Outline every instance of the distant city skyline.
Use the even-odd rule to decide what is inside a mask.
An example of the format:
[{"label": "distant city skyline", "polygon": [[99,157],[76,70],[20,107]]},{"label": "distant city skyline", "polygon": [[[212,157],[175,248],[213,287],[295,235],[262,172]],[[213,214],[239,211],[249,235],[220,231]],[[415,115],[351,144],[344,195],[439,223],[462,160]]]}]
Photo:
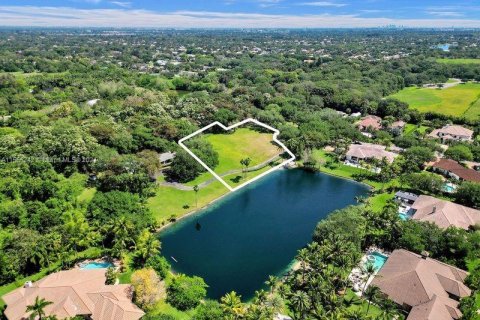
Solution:
[{"label": "distant city skyline", "polygon": [[154,0],[131,1],[95,0],[3,0],[0,5],[0,26],[52,26],[83,27],[163,27],[186,28],[332,28],[359,27],[378,27],[390,25],[399,25],[407,27],[457,27],[480,28],[480,1],[464,0],[454,2],[441,0],[412,1],[401,0],[397,1],[385,0],[337,0],[327,1],[305,0],[229,0],[207,1],[178,0],[174,1]]}]

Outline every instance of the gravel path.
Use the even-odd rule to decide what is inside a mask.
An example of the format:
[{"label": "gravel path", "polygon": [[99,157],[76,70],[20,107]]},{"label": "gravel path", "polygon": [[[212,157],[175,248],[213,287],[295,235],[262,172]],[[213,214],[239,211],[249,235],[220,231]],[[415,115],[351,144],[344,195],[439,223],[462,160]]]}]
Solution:
[{"label": "gravel path", "polygon": [[[162,186],[171,187],[184,191],[190,191],[194,188],[181,183],[175,182],[163,182],[158,185]],[[266,166],[270,163],[275,161],[280,158],[282,158],[278,155],[257,165],[248,168],[247,172],[255,171],[260,169]],[[230,175],[240,173],[242,173],[242,169],[234,169],[223,173],[218,176],[223,177]],[[198,186],[200,189],[205,187],[218,180],[214,177],[199,184]]]}]

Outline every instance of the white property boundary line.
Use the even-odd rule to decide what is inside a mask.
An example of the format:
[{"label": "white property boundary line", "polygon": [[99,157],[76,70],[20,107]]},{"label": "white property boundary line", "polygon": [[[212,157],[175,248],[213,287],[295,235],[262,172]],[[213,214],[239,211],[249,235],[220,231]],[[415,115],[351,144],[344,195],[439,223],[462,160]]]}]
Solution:
[{"label": "white property boundary line", "polygon": [[[179,140],[178,144],[196,160],[209,172],[219,181],[232,192],[237,190],[261,178],[266,175],[291,162],[295,160],[295,155],[280,141],[277,138],[280,132],[276,129],[255,119],[248,118],[244,120],[233,125],[227,127],[217,121],[214,122],[181,139]],[[211,128],[212,127],[217,125],[226,131],[229,131],[247,123],[253,123],[260,126],[265,128],[273,132],[273,141],[282,147],[291,157],[280,164],[263,173],[240,185],[234,188],[233,188],[211,169],[185,145],[184,146],[183,142]]]}]

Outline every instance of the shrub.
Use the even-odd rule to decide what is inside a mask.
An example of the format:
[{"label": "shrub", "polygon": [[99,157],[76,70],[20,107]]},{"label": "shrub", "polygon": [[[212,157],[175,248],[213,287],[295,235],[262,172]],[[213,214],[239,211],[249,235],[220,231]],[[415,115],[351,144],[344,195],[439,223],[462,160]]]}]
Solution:
[{"label": "shrub", "polygon": [[205,298],[206,294],[206,290],[207,286],[202,278],[194,276],[195,277],[189,277],[185,275],[180,275],[173,279],[171,284],[167,287],[167,301],[173,306],[182,311],[194,308],[199,304],[201,300]]}]

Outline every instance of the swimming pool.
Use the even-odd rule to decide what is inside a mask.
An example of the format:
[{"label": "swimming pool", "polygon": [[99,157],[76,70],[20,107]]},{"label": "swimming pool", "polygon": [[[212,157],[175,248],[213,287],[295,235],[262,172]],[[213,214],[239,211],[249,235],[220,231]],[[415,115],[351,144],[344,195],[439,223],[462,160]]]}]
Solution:
[{"label": "swimming pool", "polygon": [[457,187],[453,184],[451,183],[448,183],[444,184],[442,189],[446,192],[451,193],[455,192],[456,188]]},{"label": "swimming pool", "polygon": [[377,272],[382,268],[386,261],[387,261],[388,257],[378,252],[373,252],[367,256],[367,261],[374,264],[373,265],[374,267]]},{"label": "swimming pool", "polygon": [[108,262],[89,262],[81,266],[80,269],[86,270],[97,269],[104,269],[115,266],[112,263]]},{"label": "swimming pool", "polygon": [[404,221],[406,221],[410,219],[411,218],[408,214],[404,213],[400,213],[398,214],[400,219]]}]

